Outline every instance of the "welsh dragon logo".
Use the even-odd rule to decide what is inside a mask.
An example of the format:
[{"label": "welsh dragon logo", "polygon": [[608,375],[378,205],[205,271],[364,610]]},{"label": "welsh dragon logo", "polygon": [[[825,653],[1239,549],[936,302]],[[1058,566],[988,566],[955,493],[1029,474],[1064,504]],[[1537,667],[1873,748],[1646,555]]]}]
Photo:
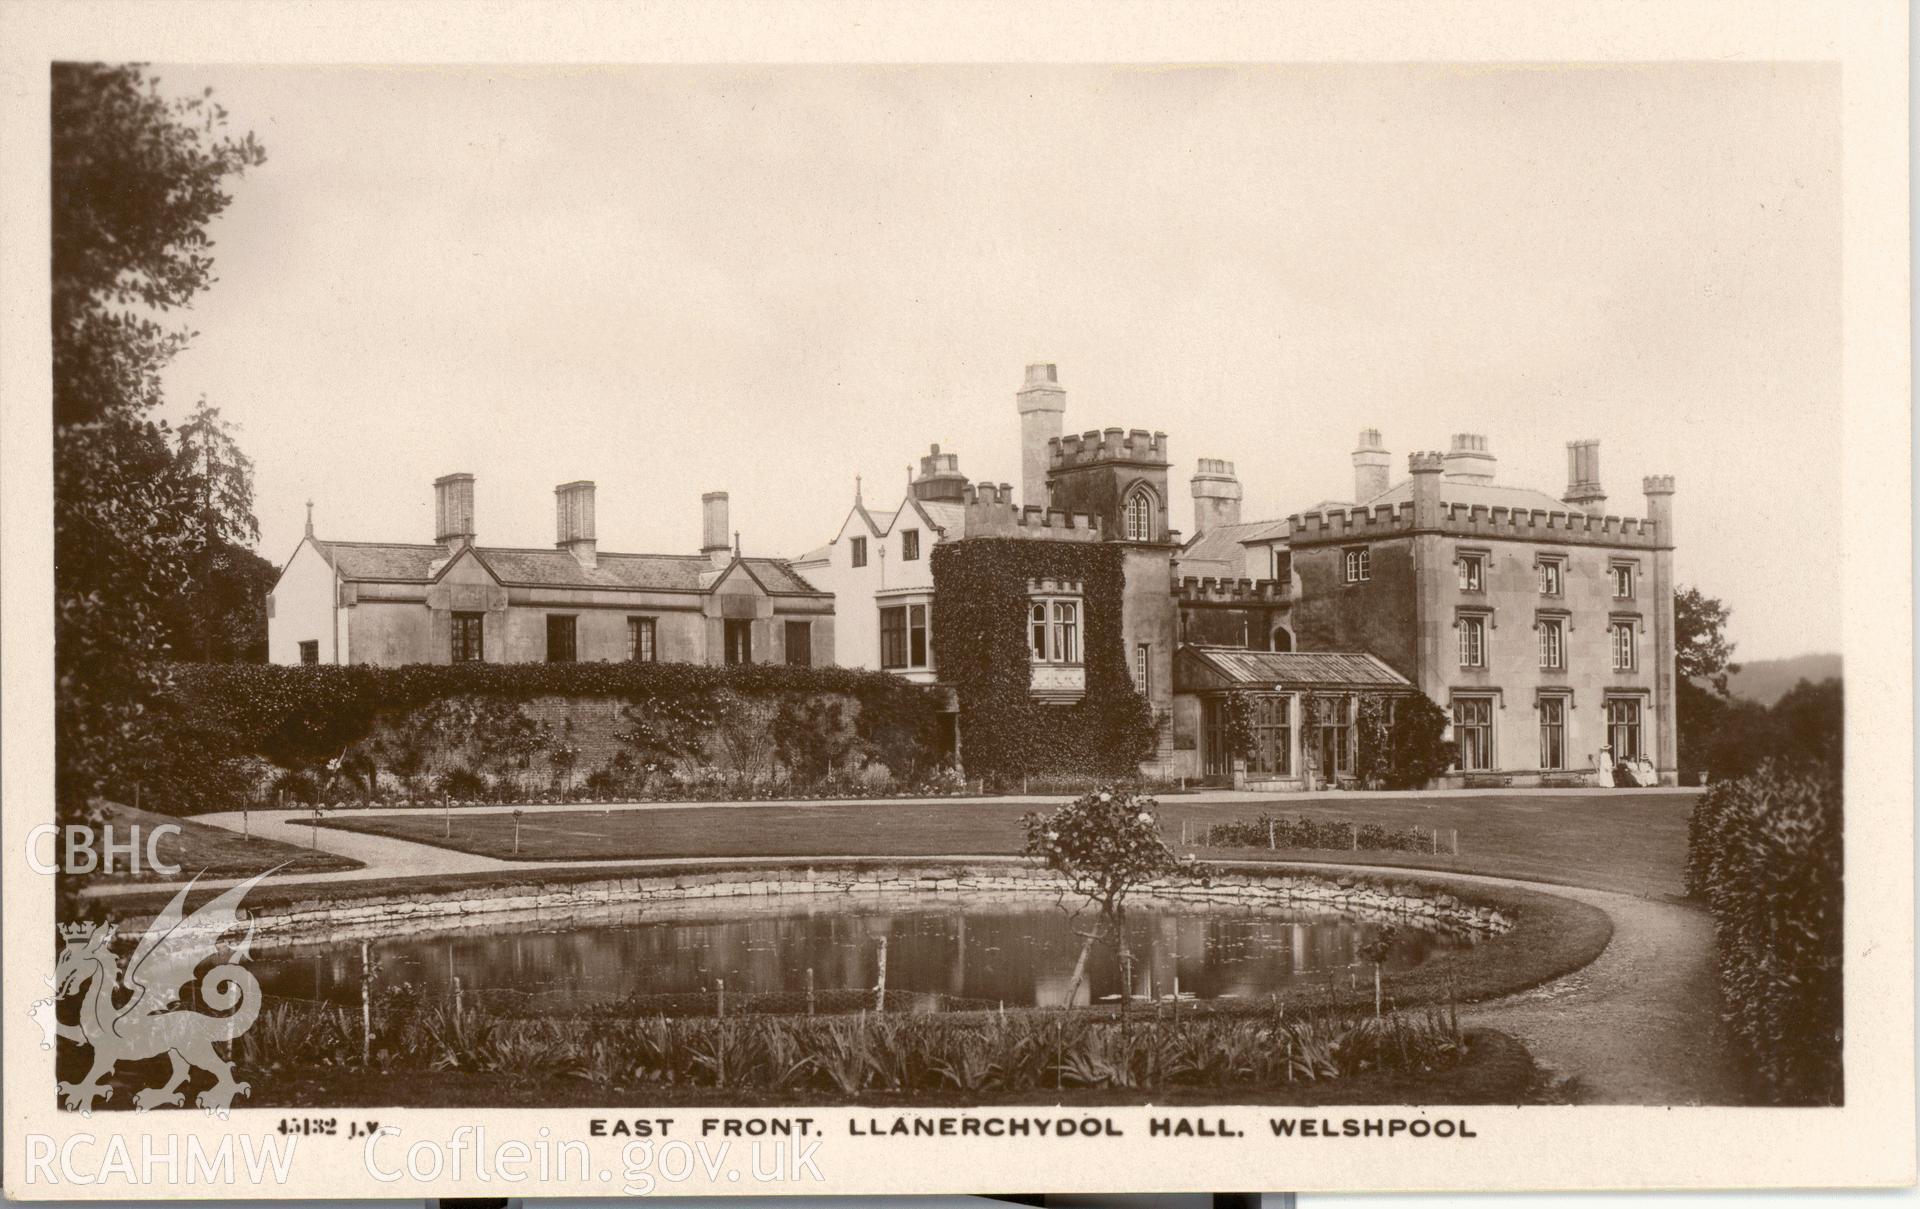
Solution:
[{"label": "welsh dragon logo", "polygon": [[[92,1047],[92,1068],[81,1083],[58,1083],[64,1107],[90,1116],[95,1099],[110,1100],[113,1090],[101,1082],[121,1060],[136,1061],[167,1053],[172,1065],[164,1084],[139,1091],[132,1098],[137,1111],[184,1104],[181,1088],[196,1066],[214,1075],[217,1083],[196,1096],[196,1106],[225,1118],[235,1095],[249,1094],[250,1084],[233,1080],[233,1067],[214,1047],[243,1035],[259,1016],[262,992],[254,975],[240,964],[248,958],[254,927],[238,913],[242,898],[273,869],[231,887],[187,916],[183,910],[192,882],[180,889],[143,935],[123,972],[111,946],[116,929],[87,923],[60,925],[64,945],[49,983],[60,997],[83,992],[78,1026],[55,1020],[53,997],[37,1002],[33,1014],[47,1034],[41,1047],[49,1048],[55,1035]],[[200,1000],[220,1016],[181,1008],[180,994],[202,963],[217,956],[224,942],[228,955],[199,978]],[[244,926],[246,934],[235,944],[222,939]]]}]

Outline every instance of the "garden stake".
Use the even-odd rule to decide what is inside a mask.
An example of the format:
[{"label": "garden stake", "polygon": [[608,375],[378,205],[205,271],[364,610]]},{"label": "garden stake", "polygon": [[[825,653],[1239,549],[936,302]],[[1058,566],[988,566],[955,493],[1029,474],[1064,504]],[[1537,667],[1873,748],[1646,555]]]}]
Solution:
[{"label": "garden stake", "polygon": [[885,1008],[887,965],[887,938],[882,936],[879,943],[879,964],[878,981],[876,987],[876,998],[875,1011],[884,1012]]},{"label": "garden stake", "polygon": [[1451,851],[1452,855],[1457,856],[1459,851],[1458,846],[1458,834],[1457,827],[1451,830]]},{"label": "garden stake", "polygon": [[815,975],[813,967],[808,967],[806,973],[806,994],[807,1014],[812,1017],[815,1013]]},{"label": "garden stake", "polygon": [[454,1009],[457,1016],[463,1013],[463,989],[460,977],[455,975],[452,982],[453,992]]},{"label": "garden stake", "polygon": [[1351,837],[1352,851],[1358,851],[1357,834],[1357,823],[1349,823]]},{"label": "garden stake", "polygon": [[362,1035],[362,1069],[368,1068],[370,1061],[371,1020],[370,1009],[370,990],[371,982],[369,942],[363,940],[361,944],[362,970],[361,995]]},{"label": "garden stake", "polygon": [[1276,848],[1275,829],[1275,822],[1270,818],[1268,827],[1269,837],[1269,847],[1271,851]]},{"label": "garden stake", "polygon": [[717,1016],[721,1019],[725,1019],[725,989],[724,978],[717,981],[718,994],[717,1003]]},{"label": "garden stake", "polygon": [[250,841],[250,828],[249,811],[244,805],[242,812],[243,818],[243,841]]}]

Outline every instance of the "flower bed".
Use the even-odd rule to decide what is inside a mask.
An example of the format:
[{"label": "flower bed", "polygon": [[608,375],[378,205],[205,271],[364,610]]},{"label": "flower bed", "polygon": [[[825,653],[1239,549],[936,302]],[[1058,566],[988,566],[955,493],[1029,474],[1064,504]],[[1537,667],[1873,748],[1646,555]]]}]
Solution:
[{"label": "flower bed", "polygon": [[1434,832],[1419,828],[1391,828],[1348,820],[1299,818],[1291,820],[1263,814],[1251,819],[1214,824],[1206,828],[1199,841],[1203,846],[1221,848],[1245,848],[1429,852],[1447,846],[1445,841],[1437,840]]}]

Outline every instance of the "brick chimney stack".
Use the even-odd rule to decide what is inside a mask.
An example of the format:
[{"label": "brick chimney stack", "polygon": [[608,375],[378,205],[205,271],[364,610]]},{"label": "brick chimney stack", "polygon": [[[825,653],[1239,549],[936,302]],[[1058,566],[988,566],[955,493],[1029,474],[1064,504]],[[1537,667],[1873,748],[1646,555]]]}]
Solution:
[{"label": "brick chimney stack", "polygon": [[1587,438],[1568,442],[1568,486],[1562,501],[1584,511],[1603,511],[1607,496],[1600,482],[1599,461],[1599,439]]},{"label": "brick chimney stack", "polygon": [[1056,365],[1051,363],[1037,363],[1026,366],[1025,383],[1016,396],[1021,422],[1022,506],[1051,507],[1047,482],[1051,456],[1049,442],[1062,436],[1066,404],[1064,388],[1059,384]]},{"label": "brick chimney stack", "polygon": [[474,475],[470,473],[455,473],[440,477],[434,481],[436,505],[436,542],[446,546],[450,555],[475,541]]},{"label": "brick chimney stack", "polygon": [[1221,527],[1240,524],[1242,489],[1236,476],[1233,462],[1221,459],[1200,458],[1196,474],[1190,480],[1194,509],[1194,524],[1196,533],[1211,532]]},{"label": "brick chimney stack", "polygon": [[1384,448],[1380,431],[1374,427],[1360,431],[1357,447],[1352,454],[1355,482],[1354,502],[1363,503],[1387,491],[1390,485],[1391,454]]},{"label": "brick chimney stack", "polygon": [[597,543],[595,533],[595,485],[592,481],[580,480],[560,485],[555,488],[556,505],[557,547],[570,552],[583,567],[591,569],[597,565]]},{"label": "brick chimney stack", "polygon": [[733,551],[730,539],[729,495],[724,491],[703,493],[703,542],[700,553],[705,556],[716,566],[725,566],[731,562]]}]

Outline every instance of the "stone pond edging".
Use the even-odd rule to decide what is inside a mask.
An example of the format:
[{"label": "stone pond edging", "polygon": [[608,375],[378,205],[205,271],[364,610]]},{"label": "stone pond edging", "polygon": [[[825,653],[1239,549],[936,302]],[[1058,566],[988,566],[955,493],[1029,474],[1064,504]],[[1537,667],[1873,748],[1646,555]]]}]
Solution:
[{"label": "stone pond edging", "polygon": [[[799,895],[921,892],[1058,894],[1063,886],[1056,874],[1016,859],[1001,861],[933,857],[865,865],[799,864],[788,867],[754,866],[671,873],[623,875],[545,886],[520,883],[472,888],[404,890],[359,897],[287,891],[285,899],[248,910],[258,935],[278,938],[336,930],[361,930],[393,924],[462,926],[491,913],[557,911],[651,902],[662,903]],[[1370,919],[1428,929],[1455,928],[1493,936],[1510,932],[1515,922],[1500,910],[1415,883],[1333,871],[1217,866],[1208,884],[1153,882],[1135,893],[1140,900],[1268,907],[1311,906],[1350,912]],[[140,935],[141,923],[122,927],[122,935]]]}]

